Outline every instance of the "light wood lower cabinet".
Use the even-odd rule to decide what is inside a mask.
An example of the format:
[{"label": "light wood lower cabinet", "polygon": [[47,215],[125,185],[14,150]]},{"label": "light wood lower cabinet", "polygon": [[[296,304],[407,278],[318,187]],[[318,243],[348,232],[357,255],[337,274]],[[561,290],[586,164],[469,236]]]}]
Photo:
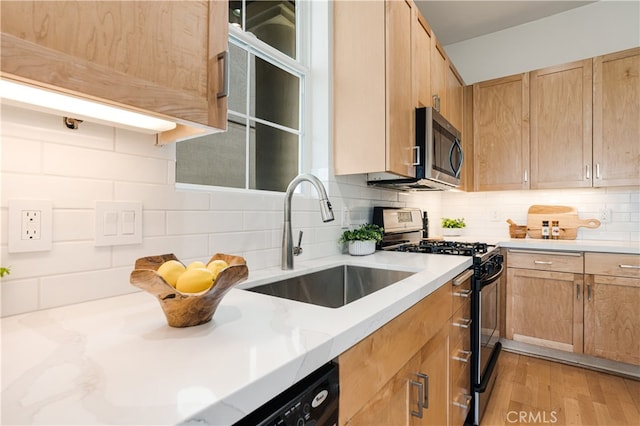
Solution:
[{"label": "light wood lower cabinet", "polygon": [[571,352],[582,352],[582,274],[509,268],[507,274],[508,283],[507,290],[507,338],[518,341]]},{"label": "light wood lower cabinet", "polygon": [[599,253],[585,253],[586,295],[584,313],[584,353],[616,361],[640,365],[640,256],[634,255],[618,255]]},{"label": "light wood lower cabinet", "polygon": [[444,285],[438,290],[338,357],[340,368],[340,402],[339,425],[370,425],[374,424],[397,425],[448,424],[449,402],[449,322],[452,312],[451,285]]},{"label": "light wood lower cabinet", "polygon": [[640,365],[640,256],[628,254],[566,252],[558,253],[524,250],[508,250],[507,263],[506,338],[517,341],[636,365]]}]

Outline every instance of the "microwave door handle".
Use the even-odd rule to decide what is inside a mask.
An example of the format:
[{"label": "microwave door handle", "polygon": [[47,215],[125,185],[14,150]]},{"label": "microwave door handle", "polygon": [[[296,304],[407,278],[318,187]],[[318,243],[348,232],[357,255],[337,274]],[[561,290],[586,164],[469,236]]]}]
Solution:
[{"label": "microwave door handle", "polygon": [[[463,157],[463,153],[462,148],[458,139],[456,138],[455,137],[454,142],[451,146],[449,154],[449,161],[451,169],[454,173],[456,178],[458,178],[461,171],[462,166],[464,158]],[[453,159],[453,153],[454,147],[457,149],[460,155],[460,161],[457,167],[454,166],[452,161]]]}]

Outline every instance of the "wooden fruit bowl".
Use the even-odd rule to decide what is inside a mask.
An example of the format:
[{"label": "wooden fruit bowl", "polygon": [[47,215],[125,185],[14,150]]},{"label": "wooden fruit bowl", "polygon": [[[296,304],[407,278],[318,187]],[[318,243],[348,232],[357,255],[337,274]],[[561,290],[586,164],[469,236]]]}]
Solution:
[{"label": "wooden fruit bowl", "polygon": [[157,273],[157,269],[165,262],[169,260],[179,260],[172,254],[145,257],[136,260],[135,267],[130,276],[130,283],[156,296],[164,312],[169,326],[176,327],[189,327],[209,322],[212,318],[218,305],[224,296],[232,287],[248,278],[248,270],[245,259],[239,256],[235,256],[217,253],[207,263],[217,259],[225,260],[230,265],[221,271],[212,287],[202,292],[196,293],[182,293],[170,285]]}]

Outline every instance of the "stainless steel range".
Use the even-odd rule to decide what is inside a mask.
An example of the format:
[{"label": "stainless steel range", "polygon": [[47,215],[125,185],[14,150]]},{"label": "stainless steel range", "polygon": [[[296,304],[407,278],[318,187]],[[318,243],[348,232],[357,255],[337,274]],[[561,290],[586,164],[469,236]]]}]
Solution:
[{"label": "stainless steel range", "polygon": [[469,256],[473,259],[471,270],[473,271],[471,285],[471,346],[470,391],[472,408],[465,423],[478,425],[483,414],[498,373],[497,362],[501,347],[499,341],[498,305],[499,297],[497,284],[503,272],[503,257],[494,245],[478,242],[446,241],[422,238],[422,214],[419,209],[411,208],[374,207],[373,223],[383,227],[385,231],[382,242],[378,245],[378,249],[417,253]]}]

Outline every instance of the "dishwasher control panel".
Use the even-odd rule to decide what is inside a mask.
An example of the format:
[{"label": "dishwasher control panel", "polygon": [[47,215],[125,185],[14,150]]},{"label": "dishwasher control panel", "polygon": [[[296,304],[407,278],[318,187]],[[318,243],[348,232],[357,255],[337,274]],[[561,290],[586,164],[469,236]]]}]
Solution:
[{"label": "dishwasher control panel", "polygon": [[325,426],[338,426],[339,377],[337,364],[331,362],[326,364],[289,388],[238,422],[234,426]]}]

